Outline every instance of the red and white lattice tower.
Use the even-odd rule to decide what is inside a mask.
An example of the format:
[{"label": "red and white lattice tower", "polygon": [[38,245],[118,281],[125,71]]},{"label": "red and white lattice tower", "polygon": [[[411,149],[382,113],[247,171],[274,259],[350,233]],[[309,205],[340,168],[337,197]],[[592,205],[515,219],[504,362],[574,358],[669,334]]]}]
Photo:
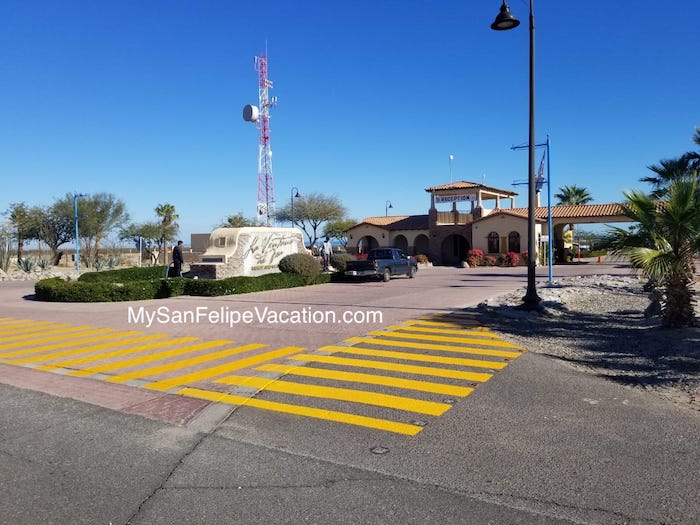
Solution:
[{"label": "red and white lattice tower", "polygon": [[274,206],[275,202],[274,195],[274,187],[272,171],[272,153],[270,145],[270,128],[269,124],[270,114],[270,108],[276,104],[276,97],[268,97],[268,90],[274,86],[267,76],[268,69],[267,56],[255,56],[255,68],[258,73],[259,101],[259,107],[249,105],[245,106],[243,112],[244,120],[255,122],[260,131],[258,169],[257,217],[260,222],[264,221],[267,226],[274,220],[275,214]]}]

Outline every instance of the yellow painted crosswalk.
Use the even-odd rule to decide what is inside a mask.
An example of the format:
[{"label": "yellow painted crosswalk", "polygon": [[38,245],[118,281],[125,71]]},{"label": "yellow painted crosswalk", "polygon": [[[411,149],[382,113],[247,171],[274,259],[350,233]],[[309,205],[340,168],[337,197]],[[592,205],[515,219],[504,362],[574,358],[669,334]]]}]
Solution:
[{"label": "yellow painted crosswalk", "polygon": [[416,414],[438,418],[449,412],[456,398],[465,398],[522,354],[523,350],[505,341],[469,317],[452,316],[445,318],[437,316],[410,320],[316,349],[295,346],[271,347],[263,343],[238,343],[227,339],[205,340],[196,337],[156,334],[24,319],[0,318],[0,363],[60,374],[122,384],[154,391],[329,422],[342,423],[406,435],[417,435],[423,427],[412,421]]}]

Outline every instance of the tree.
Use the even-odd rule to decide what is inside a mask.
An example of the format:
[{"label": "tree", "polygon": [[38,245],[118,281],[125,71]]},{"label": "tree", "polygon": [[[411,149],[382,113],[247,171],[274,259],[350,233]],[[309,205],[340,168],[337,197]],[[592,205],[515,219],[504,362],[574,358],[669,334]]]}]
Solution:
[{"label": "tree", "polygon": [[[593,199],[587,189],[574,185],[569,186],[564,186],[559,188],[559,192],[553,196],[558,200],[559,205],[573,206],[589,204]],[[574,223],[569,224],[569,230],[574,234]]]},{"label": "tree", "polygon": [[347,230],[357,224],[357,220],[345,218],[331,221],[329,221],[325,228],[324,234],[339,241],[346,249],[348,240],[347,235]]},{"label": "tree", "polygon": [[[294,224],[299,226],[308,238],[311,246],[315,244],[318,239],[319,229],[324,223],[337,220],[341,220],[346,214],[346,210],[337,197],[324,195],[320,193],[311,193],[295,198],[294,206]],[[277,220],[284,221],[291,221],[291,203],[277,212]]]},{"label": "tree", "polygon": [[[95,261],[99,255],[100,245],[105,236],[111,231],[121,227],[128,221],[128,214],[124,202],[116,198],[113,194],[103,193],[97,193],[78,199],[79,215],[79,232],[85,251],[85,256],[88,261]],[[74,198],[69,193],[66,198]]]},{"label": "tree", "polygon": [[163,238],[173,239],[177,233],[176,225],[171,224],[168,230],[164,231],[161,220],[137,224],[130,224],[122,230],[119,235],[120,241],[129,240],[133,242],[137,249],[142,246],[149,255],[149,259],[154,265],[157,258],[152,256],[159,254],[162,250]]},{"label": "tree", "polygon": [[163,264],[167,264],[167,240],[174,240],[179,228],[177,221],[180,216],[176,213],[175,208],[172,204],[167,203],[165,204],[159,204],[155,209],[156,215],[161,218],[161,224],[162,230],[161,235],[163,248],[162,253]]},{"label": "tree", "polygon": [[36,238],[46,244],[50,249],[52,253],[52,265],[58,265],[63,254],[59,250],[62,245],[74,239],[74,213],[72,197],[68,197],[56,200],[50,207],[45,209],[37,206],[33,207],[28,210],[30,226],[36,233]]},{"label": "tree", "polygon": [[226,221],[221,223],[218,227],[229,227],[234,228],[252,226],[256,225],[254,220],[252,219],[245,218],[241,212],[240,212],[235,215],[231,215],[227,217]]},{"label": "tree", "polygon": [[35,237],[36,231],[32,232],[32,225],[30,220],[29,211],[24,201],[19,203],[12,203],[7,212],[10,222],[15,229],[17,242],[17,261],[22,259],[24,241]]},{"label": "tree", "polygon": [[625,192],[626,202],[622,204],[623,213],[638,223],[635,227],[628,231],[614,227],[611,234],[613,252],[629,255],[632,264],[653,282],[660,282],[665,287],[665,298],[662,302],[662,323],[668,327],[692,326],[694,322],[694,294],[692,287],[694,272],[694,255],[700,248],[700,189],[697,177],[690,180],[675,180],[671,182],[663,198],[659,200],[653,194],[647,195],[640,191]]}]

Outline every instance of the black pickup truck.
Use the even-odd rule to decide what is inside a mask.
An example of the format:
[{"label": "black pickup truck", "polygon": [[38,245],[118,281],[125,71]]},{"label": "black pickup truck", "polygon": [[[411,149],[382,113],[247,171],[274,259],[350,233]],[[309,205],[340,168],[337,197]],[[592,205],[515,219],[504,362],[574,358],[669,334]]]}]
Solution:
[{"label": "black pickup truck", "polygon": [[417,261],[399,249],[395,248],[378,248],[369,251],[368,255],[366,260],[348,261],[346,267],[345,276],[350,277],[377,277],[385,281],[389,281],[392,275],[406,275],[410,278],[415,277],[417,270]]}]

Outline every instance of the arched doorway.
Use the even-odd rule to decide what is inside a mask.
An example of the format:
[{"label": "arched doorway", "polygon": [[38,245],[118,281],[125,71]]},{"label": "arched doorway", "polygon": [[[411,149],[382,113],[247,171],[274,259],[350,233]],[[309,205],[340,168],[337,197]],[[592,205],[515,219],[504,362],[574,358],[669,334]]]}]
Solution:
[{"label": "arched doorway", "polygon": [[358,242],[357,247],[358,253],[365,254],[370,250],[379,247],[379,243],[375,237],[368,235],[361,238]]},{"label": "arched doorway", "polygon": [[407,253],[408,251],[408,242],[407,238],[403,235],[399,235],[394,238],[393,247],[400,249],[405,252]]},{"label": "arched doorway", "polygon": [[469,244],[467,240],[463,235],[453,234],[444,239],[441,246],[441,263],[444,265],[459,265],[462,261],[466,260],[466,256],[469,249]]},{"label": "arched doorway", "polygon": [[419,234],[416,238],[414,242],[414,247],[415,255],[422,254],[429,255],[429,237],[423,234]]}]

